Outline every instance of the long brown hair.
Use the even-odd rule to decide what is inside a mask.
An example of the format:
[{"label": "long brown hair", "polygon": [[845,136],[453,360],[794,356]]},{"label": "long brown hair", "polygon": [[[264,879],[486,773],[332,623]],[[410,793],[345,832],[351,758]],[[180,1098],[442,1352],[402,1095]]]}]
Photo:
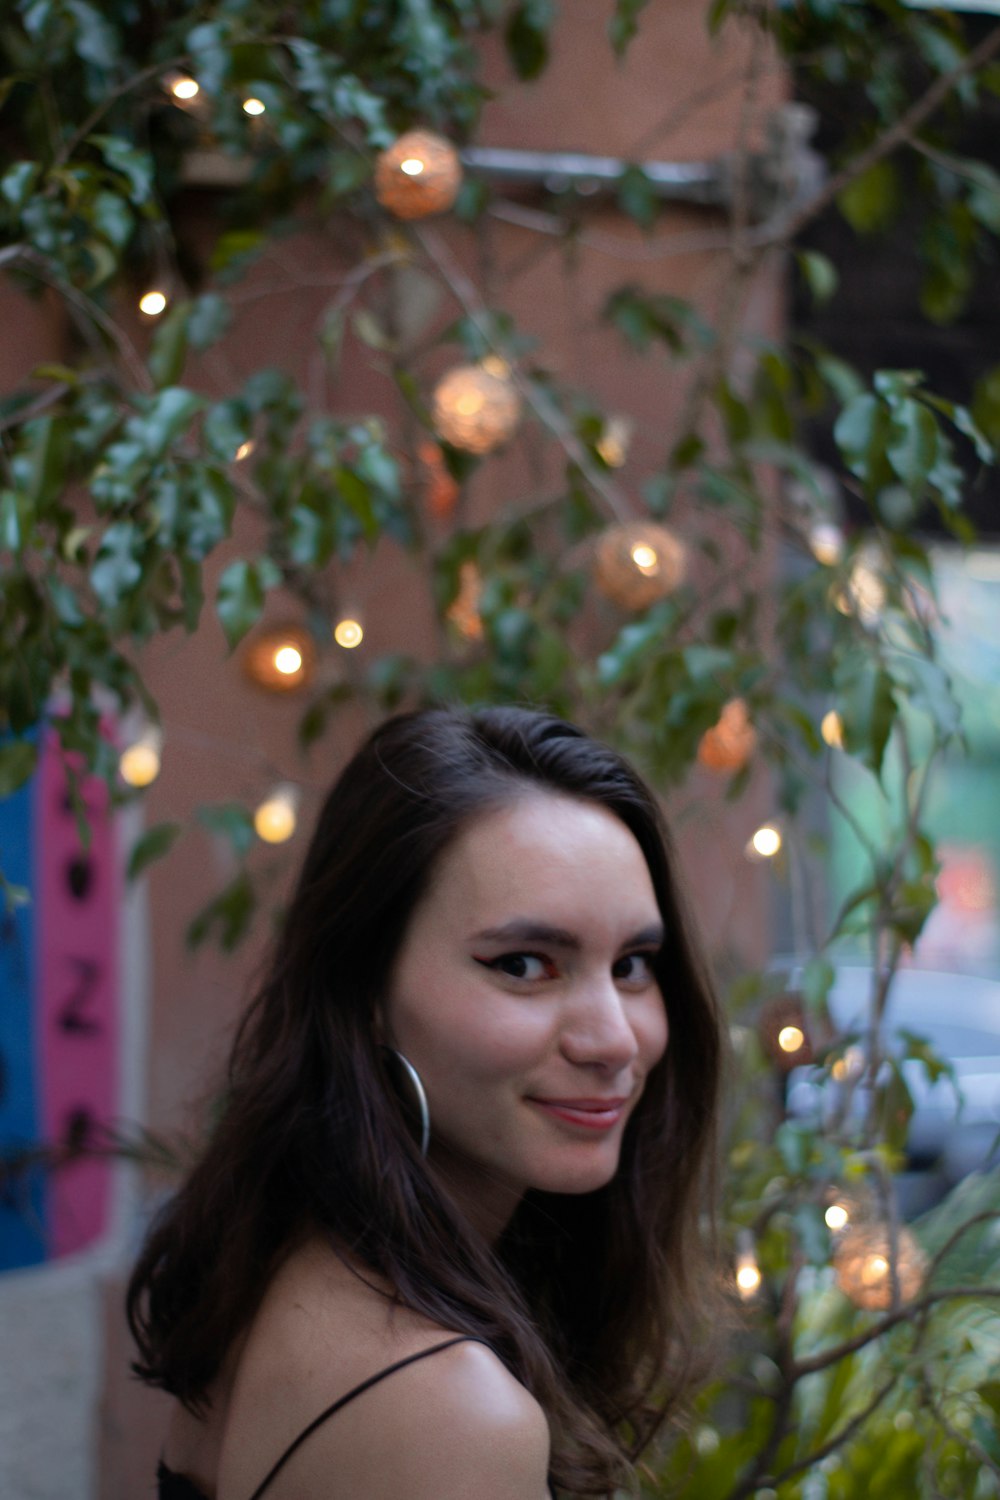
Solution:
[{"label": "long brown hair", "polygon": [[[574,1494],[604,1494],[629,1478],[629,1464],[685,1392],[711,1297],[712,1266],[703,1244],[704,1184],[713,1159],[721,1049],[719,1013],[673,876],[667,835],[654,797],[622,757],[560,720],[524,708],[491,708],[472,713],[442,708],[397,716],[379,727],[349,763],[327,797],[266,975],[235,1039],[223,1113],[199,1164],[155,1223],[128,1287],[127,1314],[140,1354],[135,1373],[199,1411],[226,1352],[251,1319],[277,1266],[306,1228],[317,1228],[392,1284],[399,1299],[446,1328],[483,1337],[545,1408],[552,1429],[554,1482]],[[650,1076],[625,1134],[619,1171],[607,1187],[582,1197],[528,1192],[498,1244],[490,1247],[468,1225],[419,1154],[376,1041],[373,1022],[410,917],[443,851],[467,821],[522,794],[526,785],[599,803],[629,827],[645,855],[667,934],[656,968],[670,1027],[670,1046]]]}]

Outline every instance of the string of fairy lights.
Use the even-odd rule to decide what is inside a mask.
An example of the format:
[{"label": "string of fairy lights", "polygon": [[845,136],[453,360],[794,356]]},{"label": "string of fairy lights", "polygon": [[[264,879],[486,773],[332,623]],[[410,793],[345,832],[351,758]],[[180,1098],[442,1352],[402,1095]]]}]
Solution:
[{"label": "string of fairy lights", "polygon": [[[916,1240],[903,1225],[890,1234],[883,1220],[859,1196],[840,1192],[826,1203],[824,1218],[833,1240],[832,1265],[837,1285],[859,1308],[884,1309],[919,1290],[926,1266]],[[447,370],[433,389],[430,407],[436,437],[469,455],[485,456],[504,446],[521,422],[523,404],[509,363],[495,354]],[[592,550],[591,573],[595,589],[620,611],[636,614],[668,596],[684,582],[690,561],[684,541],[666,526],[647,519],[607,525]],[[398,220],[412,221],[448,211],[454,203],[463,179],[460,158],[450,142],[424,129],[406,132],[376,158],[373,182],[377,202]],[[277,695],[301,692],[317,670],[317,640],[303,624],[289,623],[259,629],[243,649],[243,671],[258,688]],[[780,1076],[814,1059],[815,1023],[807,1020],[801,997],[786,994],[762,1009],[758,1028],[762,1047]],[[757,736],[746,701],[738,696],[725,703],[718,720],[700,739],[696,760],[707,772],[731,775],[743,770],[756,750]],[[266,844],[286,843],[296,831],[302,789],[283,780],[272,787],[252,812],[256,835]],[[161,772],[163,729],[146,722],[127,738],[119,760],[121,779],[133,788],[148,788]],[[471,560],[460,568],[458,593],[445,614],[465,640],[480,640],[484,634],[479,602],[484,580]],[[862,557],[835,604],[869,624],[884,604],[884,584]],[[418,454],[428,477],[428,507],[439,517],[450,515],[458,490],[444,466],[440,446],[428,438]],[[734,1273],[736,1293],[747,1303],[760,1296],[764,1280],[752,1230],[743,1229],[736,1240]],[[840,527],[815,516],[804,528],[808,546],[818,563],[832,568],[842,560],[846,543]],[[596,447],[607,466],[615,469],[626,462],[632,424],[625,417],[609,417]],[[771,820],[754,830],[743,851],[750,861],[772,861],[784,847],[780,823]],[[349,614],[335,621],[330,635],[337,649],[355,651],[366,636],[362,621]],[[187,74],[175,74],[163,82],[174,102],[187,109],[201,108],[199,83]],[[831,1064],[834,1081],[851,1087],[865,1069],[861,1049],[851,1047]],[[137,304],[143,316],[154,321],[166,312],[172,298],[163,286],[144,289]],[[844,733],[841,718],[833,708],[821,719],[820,734],[828,747],[842,749]],[[254,121],[266,114],[265,102],[247,95],[241,109]],[[252,437],[240,445],[233,462],[244,462],[255,450]]]}]

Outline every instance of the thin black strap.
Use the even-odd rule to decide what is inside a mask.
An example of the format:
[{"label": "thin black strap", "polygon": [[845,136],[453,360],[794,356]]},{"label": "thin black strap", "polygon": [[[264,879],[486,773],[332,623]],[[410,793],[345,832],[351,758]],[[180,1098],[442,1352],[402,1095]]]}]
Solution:
[{"label": "thin black strap", "polygon": [[286,1463],[299,1447],[317,1428],[349,1402],[382,1380],[408,1365],[442,1351],[462,1342],[478,1342],[490,1347],[485,1340],[471,1336],[457,1336],[412,1354],[377,1372],[334,1402],[317,1416],[294,1440],[277,1461],[249,1499],[256,1500],[260,1497]]}]

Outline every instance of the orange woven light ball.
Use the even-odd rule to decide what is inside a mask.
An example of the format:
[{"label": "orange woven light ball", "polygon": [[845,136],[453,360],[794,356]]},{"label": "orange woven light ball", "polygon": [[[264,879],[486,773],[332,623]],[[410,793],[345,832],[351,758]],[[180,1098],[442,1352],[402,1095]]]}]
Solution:
[{"label": "orange woven light ball", "polygon": [[375,194],[380,204],[401,220],[415,220],[446,211],[455,202],[462,180],[462,170],[457,151],[446,139],[428,131],[414,130],[402,135],[376,158],[374,181]]},{"label": "orange woven light ball", "polygon": [[665,527],[649,522],[637,522],[610,526],[597,541],[593,569],[596,586],[603,595],[622,609],[638,612],[674,591],[682,581],[686,570],[686,550],[683,543]]},{"label": "orange woven light ball", "polygon": [[742,769],[754,751],[756,743],[756,734],[743,699],[735,698],[726,703],[717,723],[702,736],[697,753],[697,761],[709,770],[717,772],[734,772]]},{"label": "orange woven light ball", "polygon": [[517,390],[498,361],[496,370],[484,364],[459,366],[446,373],[435,387],[432,400],[434,425],[439,435],[454,447],[476,454],[485,454],[500,446],[515,430],[521,415],[521,402]]},{"label": "orange woven light ball", "polygon": [[[893,1283],[890,1238],[887,1228],[881,1224],[847,1229],[838,1239],[833,1251],[833,1265],[838,1285],[856,1306],[870,1310],[888,1310],[893,1304]],[[895,1269],[900,1301],[911,1301],[920,1291],[926,1270],[926,1258],[912,1232],[902,1225],[897,1233]]]}]

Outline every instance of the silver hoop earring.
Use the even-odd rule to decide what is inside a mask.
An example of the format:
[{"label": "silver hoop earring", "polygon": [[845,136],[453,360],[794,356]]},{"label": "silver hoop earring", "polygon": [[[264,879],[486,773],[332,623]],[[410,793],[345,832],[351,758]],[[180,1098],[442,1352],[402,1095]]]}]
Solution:
[{"label": "silver hoop earring", "polygon": [[420,1134],[420,1152],[422,1157],[426,1158],[428,1152],[430,1139],[430,1114],[425,1090],[419,1074],[411,1062],[396,1049],[383,1044],[382,1051],[389,1054],[398,1064],[406,1078],[415,1097],[419,1114]]}]

